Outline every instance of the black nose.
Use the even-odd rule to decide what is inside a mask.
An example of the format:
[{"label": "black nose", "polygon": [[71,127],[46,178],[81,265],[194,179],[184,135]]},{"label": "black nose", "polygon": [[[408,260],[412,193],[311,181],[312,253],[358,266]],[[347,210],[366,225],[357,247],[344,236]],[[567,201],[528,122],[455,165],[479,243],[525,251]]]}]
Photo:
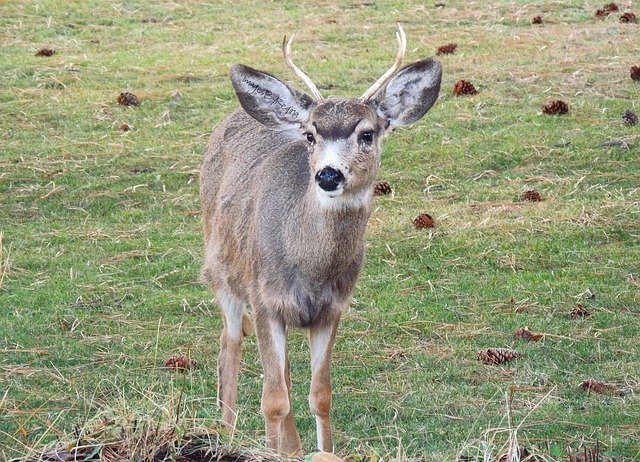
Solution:
[{"label": "black nose", "polygon": [[344,175],[340,171],[335,169],[331,167],[325,167],[317,173],[315,177],[316,181],[321,188],[326,191],[335,191],[338,187],[340,183],[344,181]]}]

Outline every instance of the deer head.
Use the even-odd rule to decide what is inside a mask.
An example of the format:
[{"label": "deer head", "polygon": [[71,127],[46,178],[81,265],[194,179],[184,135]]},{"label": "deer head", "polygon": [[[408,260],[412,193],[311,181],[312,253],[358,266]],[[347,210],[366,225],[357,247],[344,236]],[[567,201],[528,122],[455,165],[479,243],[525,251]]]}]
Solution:
[{"label": "deer head", "polygon": [[[406,47],[406,37],[400,25],[397,34],[399,49],[394,65],[359,98],[347,99],[324,99],[315,85],[291,60],[291,45],[293,37],[283,43],[283,53],[286,63],[309,88],[311,95],[296,90],[272,75],[241,65],[234,65],[231,70],[231,79],[238,98],[245,111],[259,122],[273,129],[290,132],[292,137],[297,137],[307,145],[312,177],[315,181],[317,199],[323,204],[359,205],[368,194],[377,172],[380,160],[380,143],[384,135],[393,128],[417,121],[430,109],[437,99],[441,81],[441,65],[431,58],[400,68]],[[330,200],[340,197],[339,201]]]}]

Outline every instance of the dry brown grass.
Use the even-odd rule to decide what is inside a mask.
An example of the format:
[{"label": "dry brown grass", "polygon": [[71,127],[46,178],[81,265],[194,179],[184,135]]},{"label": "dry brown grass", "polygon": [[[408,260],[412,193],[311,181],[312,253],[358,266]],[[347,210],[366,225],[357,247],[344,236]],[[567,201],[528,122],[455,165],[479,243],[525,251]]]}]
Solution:
[{"label": "dry brown grass", "polygon": [[9,260],[8,255],[3,244],[3,233],[0,229],[0,290],[3,286],[3,281],[7,274],[9,269]]}]

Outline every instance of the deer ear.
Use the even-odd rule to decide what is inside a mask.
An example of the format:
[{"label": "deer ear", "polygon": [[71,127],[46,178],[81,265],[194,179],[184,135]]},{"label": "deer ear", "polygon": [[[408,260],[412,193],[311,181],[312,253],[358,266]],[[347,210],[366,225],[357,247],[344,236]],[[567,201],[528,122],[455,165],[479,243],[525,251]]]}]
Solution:
[{"label": "deer ear", "polygon": [[389,121],[391,127],[409,124],[418,120],[430,109],[437,99],[441,82],[442,70],[439,62],[428,58],[405,67],[396,74],[376,99],[377,103],[377,111],[379,116]]},{"label": "deer ear", "polygon": [[241,65],[235,65],[231,68],[230,77],[234,88],[241,105],[246,112],[261,123],[269,127],[283,129],[296,128],[307,119],[311,110],[315,104],[314,100],[306,94],[290,87],[272,75]]}]

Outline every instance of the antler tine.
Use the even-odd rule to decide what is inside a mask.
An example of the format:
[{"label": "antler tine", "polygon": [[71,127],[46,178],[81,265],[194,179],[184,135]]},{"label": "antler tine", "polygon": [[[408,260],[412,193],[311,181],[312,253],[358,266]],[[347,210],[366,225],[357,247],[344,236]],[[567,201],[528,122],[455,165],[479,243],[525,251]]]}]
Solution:
[{"label": "antler tine", "polygon": [[283,55],[285,62],[288,66],[306,85],[309,89],[313,98],[318,102],[324,101],[324,99],[315,85],[307,75],[293,63],[291,56],[291,45],[295,34],[292,35],[287,42],[286,34],[283,40]]},{"label": "antler tine", "polygon": [[394,65],[381,77],[358,99],[362,102],[366,102],[380,90],[395,74],[400,69],[406,50],[406,36],[403,29],[399,23],[397,23],[398,29],[396,35],[398,43],[398,51]]}]

